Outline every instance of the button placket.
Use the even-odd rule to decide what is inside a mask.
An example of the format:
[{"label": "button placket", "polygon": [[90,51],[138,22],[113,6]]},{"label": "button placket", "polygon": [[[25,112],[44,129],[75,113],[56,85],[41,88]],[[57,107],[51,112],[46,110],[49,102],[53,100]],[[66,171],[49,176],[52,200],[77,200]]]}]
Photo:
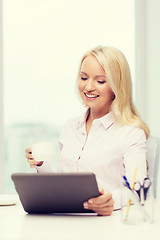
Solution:
[{"label": "button placket", "polygon": [[91,137],[95,134],[94,133],[99,126],[99,122],[95,120],[92,124],[90,131],[88,135],[88,137],[86,134],[86,138],[81,150],[80,154],[77,160],[77,172],[79,172],[79,162],[81,158],[84,151],[86,145],[90,138],[93,138]]},{"label": "button placket", "polygon": [[81,152],[77,160],[77,172],[79,172],[79,161],[81,158],[82,154],[84,150],[84,148],[86,144],[88,137],[87,135],[86,138],[81,150]]}]

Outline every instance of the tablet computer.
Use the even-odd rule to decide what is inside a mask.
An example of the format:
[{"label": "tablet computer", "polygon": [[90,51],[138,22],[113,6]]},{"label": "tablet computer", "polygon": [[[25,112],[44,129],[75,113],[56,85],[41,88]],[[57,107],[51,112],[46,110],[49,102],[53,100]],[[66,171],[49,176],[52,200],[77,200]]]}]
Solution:
[{"label": "tablet computer", "polygon": [[83,203],[91,198],[96,197],[100,195],[98,188],[96,179],[95,174],[91,173],[43,173],[39,174],[35,173],[16,173],[11,176],[23,207],[26,212],[31,213],[93,213],[93,211],[85,209],[84,210]]}]

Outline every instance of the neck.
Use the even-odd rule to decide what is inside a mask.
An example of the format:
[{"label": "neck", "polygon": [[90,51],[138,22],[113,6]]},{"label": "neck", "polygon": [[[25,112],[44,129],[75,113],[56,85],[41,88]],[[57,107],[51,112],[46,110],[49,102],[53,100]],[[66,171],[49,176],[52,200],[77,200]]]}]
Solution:
[{"label": "neck", "polygon": [[92,122],[96,119],[100,118],[104,116],[110,112],[108,111],[101,113],[103,112],[96,112],[90,109],[89,108],[89,113],[87,118],[86,121],[90,120]]},{"label": "neck", "polygon": [[88,135],[90,130],[93,122],[94,120],[102,117],[108,113],[109,111],[104,114],[100,113],[102,114],[98,114],[94,112],[90,109],[89,108],[89,112],[88,115],[86,119],[86,132],[88,137]]}]

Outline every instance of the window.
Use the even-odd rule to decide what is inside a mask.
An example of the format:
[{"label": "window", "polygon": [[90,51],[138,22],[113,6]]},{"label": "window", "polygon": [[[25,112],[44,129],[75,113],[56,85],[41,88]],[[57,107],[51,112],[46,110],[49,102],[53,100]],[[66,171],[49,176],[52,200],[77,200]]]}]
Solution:
[{"label": "window", "polygon": [[[126,56],[130,65],[133,78],[134,80],[134,1],[122,0],[97,0],[93,1],[77,0],[60,1],[46,0],[34,0],[30,1],[22,0],[3,0],[3,30],[2,34],[3,42],[3,59],[4,113],[3,112],[4,125],[5,192],[10,192],[15,191],[10,177],[13,172],[31,172],[36,170],[30,169],[25,158],[25,148],[33,142],[53,140],[57,142],[62,127],[67,120],[72,117],[83,114],[85,110],[81,104],[77,96],[76,85],[77,74],[80,61],[83,54],[91,48],[100,45],[111,45],[121,49]],[[57,164],[55,159],[52,164]]]}]

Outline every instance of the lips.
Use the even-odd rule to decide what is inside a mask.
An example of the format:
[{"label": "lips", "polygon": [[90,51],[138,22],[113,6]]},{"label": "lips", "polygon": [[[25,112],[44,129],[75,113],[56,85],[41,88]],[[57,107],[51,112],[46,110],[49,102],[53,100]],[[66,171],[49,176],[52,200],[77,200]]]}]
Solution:
[{"label": "lips", "polygon": [[90,99],[95,99],[99,97],[99,95],[92,94],[84,93],[85,96]]}]

